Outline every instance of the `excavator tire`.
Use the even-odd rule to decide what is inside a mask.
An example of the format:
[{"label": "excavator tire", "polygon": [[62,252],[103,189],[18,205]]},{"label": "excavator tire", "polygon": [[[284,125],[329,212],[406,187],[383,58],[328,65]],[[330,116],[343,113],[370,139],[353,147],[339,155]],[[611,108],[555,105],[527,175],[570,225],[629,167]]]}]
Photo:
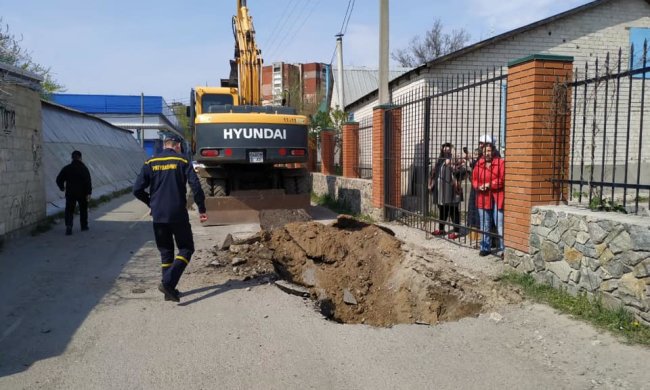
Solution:
[{"label": "excavator tire", "polygon": [[211,178],[199,177],[201,185],[201,187],[206,197],[207,196],[214,196],[214,190],[213,179]]},{"label": "excavator tire", "polygon": [[283,178],[283,187],[285,190],[285,194],[290,195],[297,194],[298,189],[297,186],[296,179],[297,178],[290,176]]},{"label": "excavator tire", "polygon": [[212,179],[213,189],[213,196],[220,197],[226,196],[226,181],[222,179]]},{"label": "excavator tire", "polygon": [[309,193],[311,192],[311,188],[310,175],[305,172],[306,173],[301,176],[299,176],[295,178],[296,180],[297,194],[302,194]]}]

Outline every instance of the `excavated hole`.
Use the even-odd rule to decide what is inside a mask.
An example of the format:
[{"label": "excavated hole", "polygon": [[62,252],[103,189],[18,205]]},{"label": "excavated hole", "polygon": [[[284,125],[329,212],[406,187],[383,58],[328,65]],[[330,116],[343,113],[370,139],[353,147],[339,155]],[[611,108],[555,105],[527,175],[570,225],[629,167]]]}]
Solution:
[{"label": "excavated hole", "polygon": [[342,216],[331,226],[309,221],[300,213],[283,217],[302,222],[286,222],[279,211],[262,218],[262,226],[268,227],[255,236],[244,240],[226,240],[219,250],[215,248],[210,266],[235,275],[245,280],[273,275],[299,286],[293,289],[293,293],[308,295],[316,302],[316,306],[324,316],[339,323],[364,324],[384,327],[402,323],[434,324],[441,321],[452,321],[469,316],[473,316],[501,305],[520,301],[519,294],[485,277],[466,276],[454,270],[452,261],[432,252],[425,252],[408,247],[394,236],[390,230]]}]

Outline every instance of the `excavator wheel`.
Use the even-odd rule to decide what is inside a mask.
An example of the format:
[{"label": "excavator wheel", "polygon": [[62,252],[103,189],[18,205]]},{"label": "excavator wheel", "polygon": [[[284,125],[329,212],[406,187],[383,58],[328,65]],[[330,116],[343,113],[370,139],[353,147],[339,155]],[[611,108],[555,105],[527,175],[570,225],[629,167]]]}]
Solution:
[{"label": "excavator wheel", "polygon": [[207,196],[214,196],[214,190],[213,179],[211,178],[200,177],[199,180],[200,178],[201,187],[206,197]]},{"label": "excavator wheel", "polygon": [[283,181],[282,179],[284,189],[286,194],[289,195],[297,194],[298,189],[297,187],[296,178],[292,176],[286,176],[288,177],[283,177]]},{"label": "excavator wheel", "polygon": [[311,193],[311,185],[310,176],[305,170],[305,173],[301,176],[296,177],[296,184],[297,192],[295,193],[300,194]]},{"label": "excavator wheel", "polygon": [[213,189],[213,196],[221,197],[227,195],[226,190],[226,181],[222,179],[212,179]]},{"label": "excavator wheel", "polygon": [[200,177],[201,186],[204,192],[205,196],[216,197],[221,197],[226,196],[226,181],[222,179],[218,179],[210,178]]}]

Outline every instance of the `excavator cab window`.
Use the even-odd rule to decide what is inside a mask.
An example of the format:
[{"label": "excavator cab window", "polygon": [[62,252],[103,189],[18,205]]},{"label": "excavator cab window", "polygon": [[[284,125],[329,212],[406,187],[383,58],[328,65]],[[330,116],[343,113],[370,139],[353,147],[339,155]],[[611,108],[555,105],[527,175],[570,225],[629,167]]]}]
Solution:
[{"label": "excavator cab window", "polygon": [[203,113],[209,113],[215,110],[210,109],[211,106],[216,106],[233,105],[233,96],[229,94],[203,94],[201,101],[201,108]]}]

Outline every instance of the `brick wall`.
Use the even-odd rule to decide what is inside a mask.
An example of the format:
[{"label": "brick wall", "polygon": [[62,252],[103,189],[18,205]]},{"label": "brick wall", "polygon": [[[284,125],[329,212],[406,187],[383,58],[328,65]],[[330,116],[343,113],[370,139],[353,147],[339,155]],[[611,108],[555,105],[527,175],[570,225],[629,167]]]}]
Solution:
[{"label": "brick wall", "polygon": [[559,160],[559,153],[566,154],[568,150],[559,151],[555,146],[554,95],[554,85],[556,80],[571,80],[572,72],[571,57],[549,59],[553,57],[533,56],[532,58],[512,65],[508,71],[507,124],[506,149],[508,153],[506,160],[506,171],[504,235],[507,246],[527,253],[530,227],[530,212],[533,206],[552,204],[556,198],[551,180],[554,175],[553,162]]},{"label": "brick wall", "polygon": [[43,183],[42,150],[42,127],[40,94],[32,89],[11,83],[2,83],[2,90],[8,94],[0,96],[0,107],[9,117],[14,118],[0,132],[0,240],[15,233],[28,229],[45,216],[45,193]]},{"label": "brick wall", "polygon": [[[372,201],[373,207],[382,208],[385,204],[385,196],[384,198],[386,180],[385,173],[385,163],[391,164],[390,168],[393,181],[389,186],[390,192],[388,199],[389,204],[395,207],[400,207],[401,203],[401,155],[402,145],[401,140],[402,136],[401,132],[402,118],[401,109],[392,109],[388,107],[379,106],[374,109],[373,114],[372,155],[373,179],[372,177],[373,193]],[[390,111],[392,131],[391,150],[385,152],[385,131],[384,126],[386,113]],[[388,155],[388,160],[384,157]]]},{"label": "brick wall", "polygon": [[325,130],[321,132],[321,173],[325,175],[334,175],[334,151],[335,147],[334,132],[330,130]]},{"label": "brick wall", "polygon": [[350,122],[344,124],[342,129],[343,137],[343,176],[350,178],[359,178],[359,122]]}]

